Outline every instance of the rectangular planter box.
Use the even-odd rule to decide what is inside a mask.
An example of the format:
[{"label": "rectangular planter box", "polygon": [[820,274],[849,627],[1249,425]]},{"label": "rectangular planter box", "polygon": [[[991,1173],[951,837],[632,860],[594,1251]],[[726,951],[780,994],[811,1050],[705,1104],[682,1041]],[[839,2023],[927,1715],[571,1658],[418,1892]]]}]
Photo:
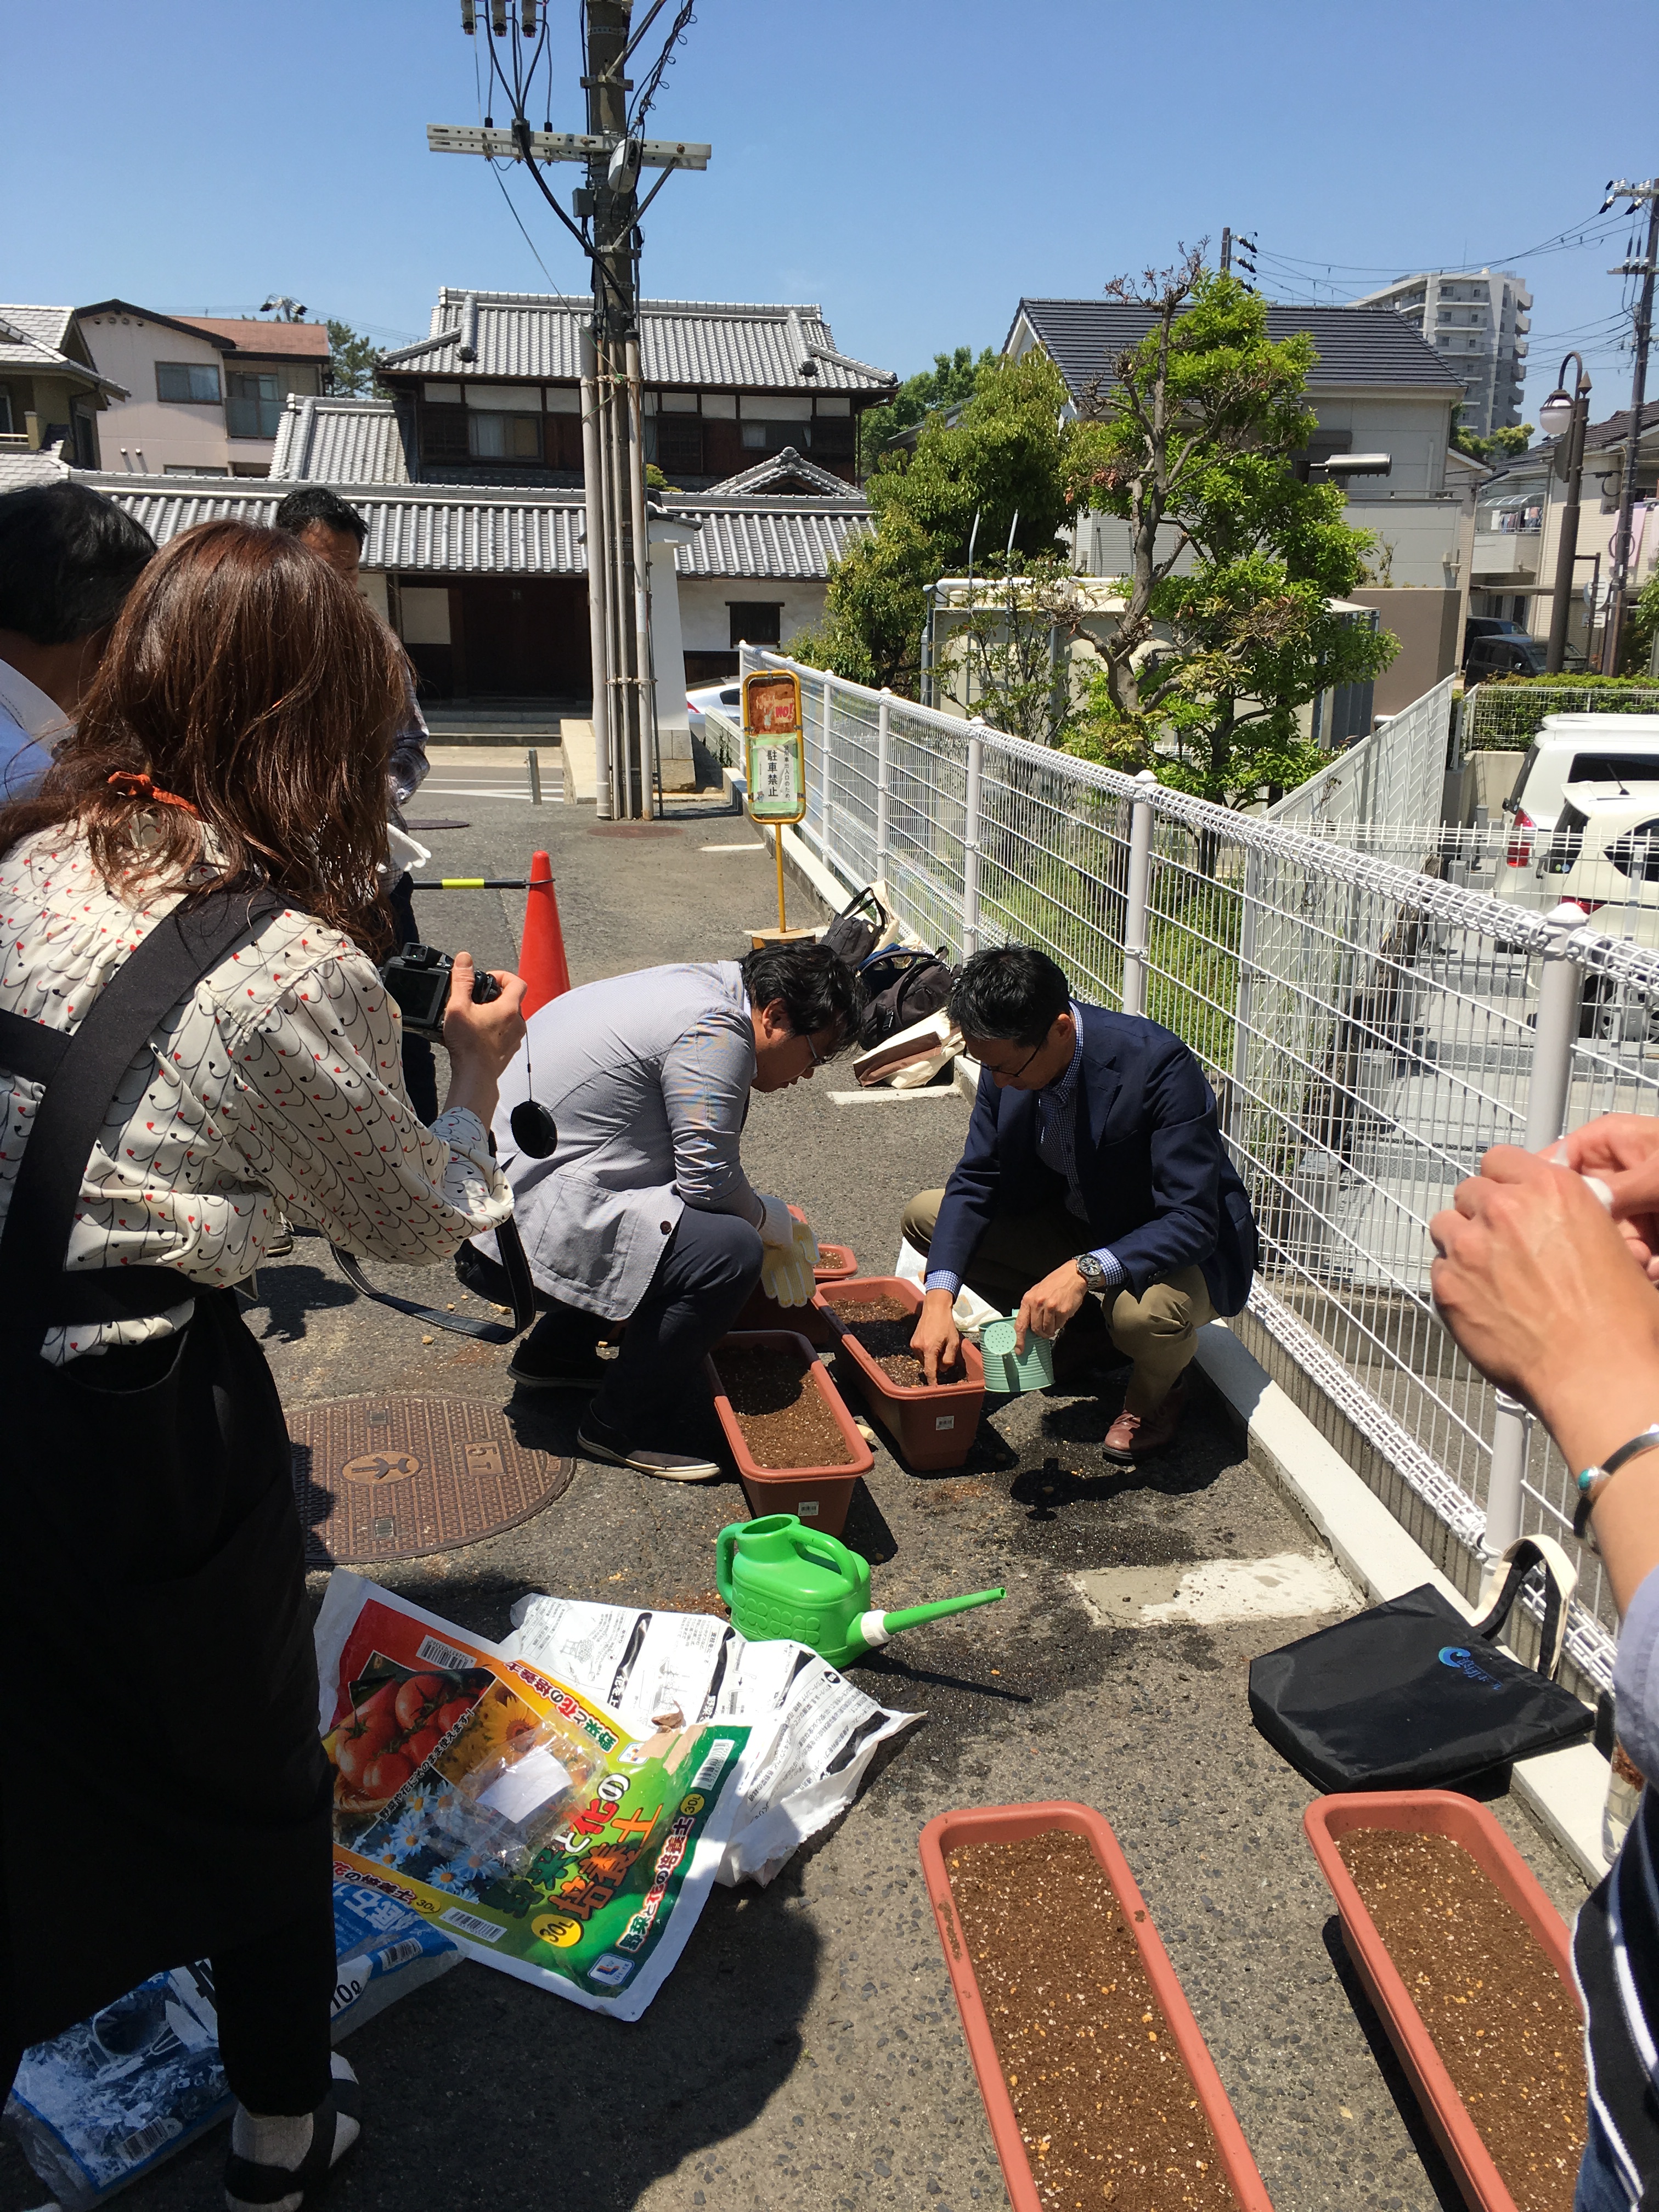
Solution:
[{"label": "rectangular planter box", "polygon": [[1060,1829],[1085,1836],[1109,1881],[1215,2142],[1218,2157],[1237,2204],[1246,2212],[1272,2212],[1270,2199],[1182,1987],[1110,1826],[1100,1814],[1078,1803],[1051,1802],[949,1813],[934,1818],[921,1832],[920,1853],[951,1978],[1013,2212],[1043,2212],[951,1890],[946,1852],[964,1846],[1017,1841],[1048,1830]]},{"label": "rectangular planter box", "polygon": [[926,1472],[959,1467],[975,1439],[985,1396],[984,1369],[978,1348],[964,1341],[962,1349],[965,1379],[955,1383],[906,1388],[894,1382],[855,1337],[842,1327],[836,1314],[861,1304],[890,1297],[905,1304],[913,1314],[920,1310],[922,1294],[913,1282],[896,1277],[854,1278],[820,1288],[813,1304],[826,1315],[838,1353],[847,1358],[870,1409],[910,1468]]},{"label": "rectangular planter box", "polygon": [[1348,1793],[1319,1797],[1304,1812],[1304,1826],[1339,1909],[1346,1946],[1468,2203],[1481,2212],[1515,2212],[1514,2201],[1468,2112],[1337,1849],[1338,1838],[1357,1829],[1383,1829],[1444,1836],[1463,1846],[1525,1923],[1569,1990],[1573,1990],[1570,1937],[1564,1922],[1492,1813],[1483,1805],[1452,1791],[1425,1790]]},{"label": "rectangular planter box", "polygon": [[[873,1467],[873,1455],[809,1340],[794,1330],[733,1331],[717,1343],[706,1362],[716,1413],[727,1440],[752,1516],[791,1512],[808,1524],[839,1536],[858,1480]],[[842,1466],[767,1470],[756,1466],[720,1376],[719,1363],[722,1352],[750,1348],[787,1351],[797,1356],[834,1418],[852,1456]]]},{"label": "rectangular planter box", "polygon": [[[804,1308],[785,1309],[757,1285],[733,1322],[734,1329],[785,1331],[805,1336],[812,1344],[823,1346],[833,1342],[833,1334],[815,1302]],[[819,1262],[814,1268],[815,1280],[820,1288],[825,1284],[855,1277],[858,1263],[849,1247],[828,1243],[821,1248]]]}]

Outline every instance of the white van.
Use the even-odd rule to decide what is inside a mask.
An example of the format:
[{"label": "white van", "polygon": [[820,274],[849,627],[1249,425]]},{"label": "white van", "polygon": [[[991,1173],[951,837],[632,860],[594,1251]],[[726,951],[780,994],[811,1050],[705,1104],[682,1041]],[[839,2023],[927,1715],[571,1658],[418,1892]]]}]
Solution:
[{"label": "white van", "polygon": [[1514,791],[1503,805],[1510,821],[1496,870],[1495,894],[1537,910],[1559,902],[1559,872],[1544,873],[1549,841],[1571,784],[1581,811],[1598,804],[1643,805],[1659,816],[1659,714],[1579,714],[1548,715],[1524,757]]}]

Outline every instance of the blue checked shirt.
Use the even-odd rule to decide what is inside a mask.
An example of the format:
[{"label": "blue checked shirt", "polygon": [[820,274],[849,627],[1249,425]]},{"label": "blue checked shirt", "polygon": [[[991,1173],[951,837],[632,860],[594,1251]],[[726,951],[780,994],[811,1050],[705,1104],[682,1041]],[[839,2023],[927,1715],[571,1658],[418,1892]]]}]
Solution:
[{"label": "blue checked shirt", "polygon": [[[1069,1211],[1086,1223],[1088,1214],[1077,1170],[1075,1097],[1083,1049],[1083,1012],[1074,1001],[1070,1009],[1077,1029],[1073,1055],[1063,1074],[1037,1094],[1037,1152],[1043,1164],[1065,1178]],[[1123,1287],[1126,1280],[1122,1268],[1109,1248],[1100,1248],[1092,1254],[1104,1273],[1103,1290],[1109,1297]],[[925,1279],[924,1290],[948,1289],[954,1297],[962,1288],[962,1279],[952,1271],[941,1269],[929,1273]]]}]

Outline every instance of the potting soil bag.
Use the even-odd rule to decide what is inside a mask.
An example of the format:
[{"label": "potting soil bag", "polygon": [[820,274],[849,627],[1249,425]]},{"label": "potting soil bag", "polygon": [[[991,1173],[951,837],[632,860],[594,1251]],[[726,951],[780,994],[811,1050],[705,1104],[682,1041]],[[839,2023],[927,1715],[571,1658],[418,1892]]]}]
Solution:
[{"label": "potting soil bag", "polygon": [[678,1718],[751,1729],[750,1753],[736,1784],[738,1804],[717,1878],[728,1886],[747,1879],[768,1884],[799,1846],[849,1807],[878,1747],[920,1725],[923,1717],[882,1708],[806,1646],[784,1640],[752,1642],[715,1616],[623,1607],[533,1595],[512,1607],[515,1632],[502,1649],[580,1689],[623,1727],[640,1732]]},{"label": "potting soil bag", "polygon": [[[24,2053],[4,2117],[34,2171],[65,2212],[86,2212],[154,2168],[230,2113],[234,2101],[220,2063],[211,1965],[202,1961],[151,1978],[88,2020]],[[337,1878],[333,1894],[338,1972],[333,2002],[332,2037],[337,2041],[394,2001],[461,1961],[459,1947],[438,1929],[376,1889]]]},{"label": "potting soil bag", "polygon": [[473,1958],[623,2021],[640,2017],[679,1955],[714,1878],[740,1800],[738,1778],[750,1747],[747,1726],[684,1720],[632,1733],[567,1681],[343,1570],[331,1576],[316,1627],[325,1746],[335,1767],[336,1869],[406,1905],[443,1929]]},{"label": "potting soil bag", "polygon": [[[1327,1791],[1437,1787],[1467,1780],[1498,1765],[1570,1742],[1591,1730],[1595,1714],[1551,1680],[1559,1662],[1574,1571],[1550,1540],[1522,1539],[1505,1553],[1510,1572],[1490,1613],[1473,1625],[1431,1583],[1252,1661],[1249,1674],[1249,1706],[1257,1729],[1300,1771]],[[1496,1640],[1528,1575],[1536,1568],[1545,1577],[1542,1672],[1500,1650]]]}]

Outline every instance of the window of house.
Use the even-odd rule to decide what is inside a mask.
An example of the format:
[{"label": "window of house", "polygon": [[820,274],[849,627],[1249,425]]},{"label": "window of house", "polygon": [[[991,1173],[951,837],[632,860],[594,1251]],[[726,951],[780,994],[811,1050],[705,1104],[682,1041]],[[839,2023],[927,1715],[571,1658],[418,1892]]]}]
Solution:
[{"label": "window of house", "polygon": [[753,645],[776,646],[781,643],[782,604],[766,602],[728,602],[731,648],[735,649],[744,641]]},{"label": "window of house", "polygon": [[217,404],[221,398],[218,372],[216,366],[157,362],[155,368],[158,399],[164,402]]},{"label": "window of house", "polygon": [[819,418],[811,425],[811,451],[822,459],[850,459],[856,451],[856,431],[851,416],[840,418]]},{"label": "window of house", "polygon": [[230,437],[274,439],[283,410],[283,397],[278,377],[274,374],[228,371],[227,426]]},{"label": "window of house", "polygon": [[424,460],[440,463],[463,461],[469,456],[468,414],[460,405],[423,405],[421,416],[422,452]]},{"label": "window of house", "polygon": [[540,421],[538,416],[507,415],[491,410],[470,410],[466,417],[467,450],[472,458],[536,462],[541,459]]},{"label": "window of house", "polygon": [[665,413],[655,419],[656,463],[667,473],[699,474],[703,472],[702,426],[700,416]]},{"label": "window of house", "polygon": [[0,386],[0,434],[14,434],[14,427],[10,391],[4,386]]}]

